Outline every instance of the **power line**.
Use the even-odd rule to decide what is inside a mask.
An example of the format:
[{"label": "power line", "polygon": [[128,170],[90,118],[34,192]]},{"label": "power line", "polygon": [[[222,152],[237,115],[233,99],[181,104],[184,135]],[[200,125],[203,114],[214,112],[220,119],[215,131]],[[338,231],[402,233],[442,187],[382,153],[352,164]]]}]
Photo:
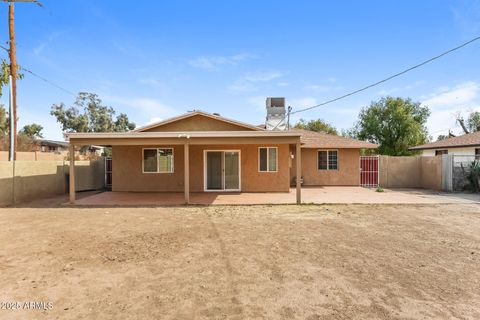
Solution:
[{"label": "power line", "polygon": [[34,76],[51,85],[75,97],[76,97],[76,94],[69,90],[64,88],[61,86],[37,74],[30,70],[23,67],[20,67],[20,69]]},{"label": "power line", "polygon": [[447,129],[442,129],[431,132],[429,132],[429,134],[433,134],[441,132],[448,130],[449,131],[452,129],[450,128],[445,128]]},{"label": "power line", "polygon": [[[76,97],[76,94],[75,94],[71,91],[62,87],[59,85],[43,77],[24,67],[20,66],[18,66],[19,69],[24,71],[34,76],[51,85],[71,95]],[[9,49],[5,48],[4,46],[0,45],[0,48],[5,50],[5,51],[9,52]]]},{"label": "power line", "polygon": [[440,58],[462,48],[478,40],[480,40],[480,36],[472,39],[460,45],[442,53],[436,56],[422,62],[416,65],[397,73],[382,80],[376,82],[372,84],[366,86],[362,88],[343,95],[339,97],[332,99],[316,105],[295,111],[294,111],[289,114],[294,114],[306,111],[326,105],[353,95],[371,88],[388,81],[392,79],[400,76],[408,72],[418,68],[424,65]]}]

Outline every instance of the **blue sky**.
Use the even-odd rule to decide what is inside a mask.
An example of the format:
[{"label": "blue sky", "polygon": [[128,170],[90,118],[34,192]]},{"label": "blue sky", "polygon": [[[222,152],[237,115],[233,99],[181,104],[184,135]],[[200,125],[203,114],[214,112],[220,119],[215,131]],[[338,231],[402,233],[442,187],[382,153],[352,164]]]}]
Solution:
[{"label": "blue sky", "polygon": [[[180,114],[192,109],[198,109],[255,124],[263,123],[265,115],[264,106],[266,96],[284,96],[294,110],[320,103],[381,79],[460,44],[480,34],[480,1],[411,0],[383,1],[154,1],[42,0],[46,10],[25,2],[16,5],[17,54],[19,64],[73,92],[86,91],[98,93],[105,103],[126,114],[138,125]],[[428,105],[432,112],[428,127],[433,136],[452,130],[460,133],[453,116],[458,111],[480,110],[480,40],[464,49],[380,86],[324,107],[296,115],[292,120],[321,118],[341,129],[348,129],[353,125],[361,108],[385,95],[409,97]],[[34,122],[43,125],[46,138],[62,139],[61,128],[49,113],[52,103],[72,104],[75,97],[27,74],[18,84],[19,126]],[[7,5],[0,2],[0,35],[4,45],[8,39]],[[6,106],[8,102],[5,94],[0,101]]]}]

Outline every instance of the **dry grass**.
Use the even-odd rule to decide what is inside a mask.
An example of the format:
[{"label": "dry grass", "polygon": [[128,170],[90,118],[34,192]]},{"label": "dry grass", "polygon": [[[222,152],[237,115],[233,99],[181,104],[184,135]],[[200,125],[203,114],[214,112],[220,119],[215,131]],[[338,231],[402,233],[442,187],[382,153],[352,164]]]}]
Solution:
[{"label": "dry grass", "polygon": [[388,319],[480,319],[480,207],[476,205],[400,206],[341,206],[270,206],[159,208],[18,208],[0,209],[0,289],[0,301],[53,301],[53,309],[48,311],[0,311],[0,318],[77,319],[125,318],[154,319]]}]

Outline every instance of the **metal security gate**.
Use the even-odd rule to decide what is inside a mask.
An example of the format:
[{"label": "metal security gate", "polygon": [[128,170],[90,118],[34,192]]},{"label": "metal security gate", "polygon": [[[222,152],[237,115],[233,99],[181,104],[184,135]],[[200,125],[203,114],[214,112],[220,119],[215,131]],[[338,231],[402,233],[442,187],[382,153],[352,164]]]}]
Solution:
[{"label": "metal security gate", "polygon": [[379,183],[379,156],[360,156],[360,186],[365,187],[378,187]]},{"label": "metal security gate", "polygon": [[111,190],[112,188],[112,158],[106,157],[105,160],[105,187],[107,190]]}]

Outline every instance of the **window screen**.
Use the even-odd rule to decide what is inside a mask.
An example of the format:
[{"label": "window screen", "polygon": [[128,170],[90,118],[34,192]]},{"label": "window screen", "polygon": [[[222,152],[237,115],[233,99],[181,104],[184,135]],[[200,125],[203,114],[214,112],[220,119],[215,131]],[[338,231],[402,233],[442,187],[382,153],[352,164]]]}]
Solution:
[{"label": "window screen", "polygon": [[143,149],[143,172],[149,173],[153,172],[162,173],[169,173],[173,172],[173,148],[156,148],[154,149]]},{"label": "window screen", "polygon": [[277,170],[277,148],[275,147],[267,147],[263,148],[259,148],[259,171],[264,172],[276,172]]},{"label": "window screen", "polygon": [[338,162],[337,151],[328,151],[328,169],[331,170],[337,170],[338,168]]},{"label": "window screen", "polygon": [[328,168],[328,152],[326,151],[319,151],[318,154],[318,169],[321,170],[327,170]]},{"label": "window screen", "polygon": [[260,161],[259,170],[262,171],[267,171],[267,156],[268,158],[267,152],[267,148],[260,148],[259,151],[259,163]]},{"label": "window screen", "polygon": [[173,149],[158,149],[159,172],[173,172]]},{"label": "window screen", "polygon": [[269,159],[268,162],[268,167],[269,171],[277,171],[277,149],[275,148],[268,148]]},{"label": "window screen", "polygon": [[338,170],[338,151],[334,150],[322,150],[318,151],[318,170]]},{"label": "window screen", "polygon": [[157,162],[157,149],[144,149],[143,152],[143,171],[146,172],[157,172],[158,167]]}]

